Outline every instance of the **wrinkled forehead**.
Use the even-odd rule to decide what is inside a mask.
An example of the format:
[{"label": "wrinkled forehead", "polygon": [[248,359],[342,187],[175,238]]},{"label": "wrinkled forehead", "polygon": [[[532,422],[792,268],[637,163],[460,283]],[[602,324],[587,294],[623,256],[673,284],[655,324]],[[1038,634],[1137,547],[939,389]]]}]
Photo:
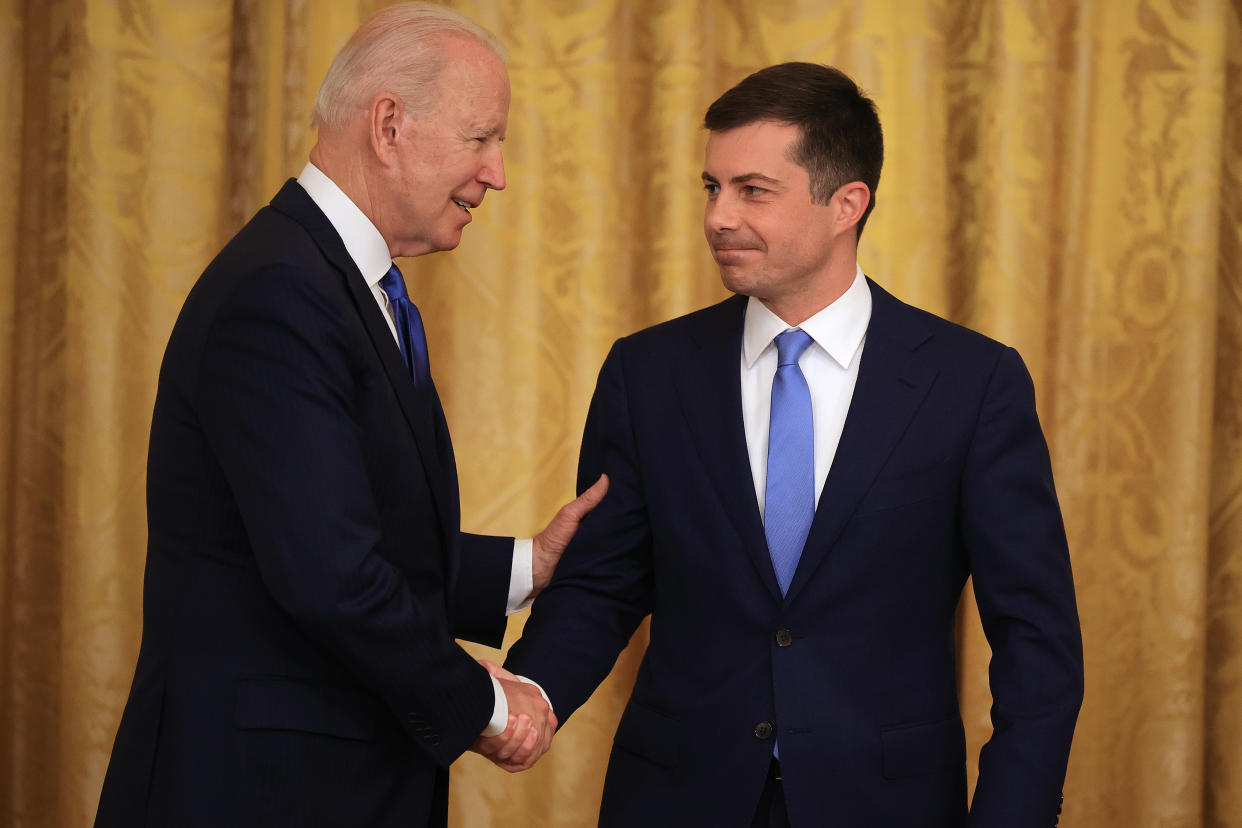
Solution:
[{"label": "wrinkled forehead", "polygon": [[507,68],[503,58],[490,47],[471,35],[456,33],[447,33],[441,36],[438,46],[444,63],[437,79],[442,92],[451,95],[466,91],[497,91],[502,87],[507,94],[509,86]]},{"label": "wrinkled forehead", "polygon": [[436,79],[436,86],[429,108],[429,115],[442,117],[456,113],[459,117],[470,112],[474,118],[500,123],[506,119],[510,100],[510,86],[506,66],[488,47],[475,43],[472,50],[461,50],[445,55],[445,63]]}]

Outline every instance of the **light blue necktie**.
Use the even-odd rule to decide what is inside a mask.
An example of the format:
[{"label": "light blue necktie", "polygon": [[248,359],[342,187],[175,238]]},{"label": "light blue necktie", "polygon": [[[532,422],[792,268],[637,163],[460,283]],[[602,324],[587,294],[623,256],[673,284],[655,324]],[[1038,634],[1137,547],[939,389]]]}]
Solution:
[{"label": "light blue necktie", "polygon": [[789,330],[777,336],[778,364],[772,387],[765,504],[765,532],[771,557],[782,595],[788,590],[808,535],[815,509],[814,480],[814,446],[812,406],[808,385],[797,361],[813,340],[802,330]]},{"label": "light blue necktie", "polygon": [[389,298],[392,306],[395,324],[402,354],[416,386],[423,384],[429,376],[429,365],[425,332],[418,308],[409,298],[402,274],[394,263],[387,273],[380,279],[380,285]]}]

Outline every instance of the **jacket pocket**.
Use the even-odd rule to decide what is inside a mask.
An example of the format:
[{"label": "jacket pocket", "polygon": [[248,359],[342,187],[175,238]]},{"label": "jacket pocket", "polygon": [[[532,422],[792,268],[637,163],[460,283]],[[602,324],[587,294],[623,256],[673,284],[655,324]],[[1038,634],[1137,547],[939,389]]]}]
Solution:
[{"label": "jacket pocket", "polygon": [[300,731],[357,740],[371,740],[376,732],[377,702],[374,696],[359,688],[310,682],[296,679],[275,677],[248,677],[238,680],[236,691],[235,722],[237,727],[244,730],[270,729]]},{"label": "jacket pocket", "polygon": [[627,706],[614,737],[614,745],[664,767],[673,767],[681,761],[681,748],[682,724],[678,720],[632,701]]},{"label": "jacket pocket", "polygon": [[888,780],[934,773],[950,768],[961,767],[965,761],[965,742],[963,724],[958,716],[940,721],[881,729],[882,757],[882,774]]}]

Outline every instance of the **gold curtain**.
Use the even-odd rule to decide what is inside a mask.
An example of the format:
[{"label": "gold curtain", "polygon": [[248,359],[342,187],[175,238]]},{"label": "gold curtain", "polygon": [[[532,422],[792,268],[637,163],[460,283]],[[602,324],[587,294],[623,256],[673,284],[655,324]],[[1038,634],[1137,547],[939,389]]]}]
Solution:
[{"label": "gold curtain", "polygon": [[[901,297],[1019,347],[1033,372],[1070,537],[1085,643],[1088,690],[1070,762],[1063,826],[1242,826],[1242,3],[1237,0],[530,0],[463,0],[454,4],[498,33],[511,50],[512,103],[506,192],[490,195],[457,251],[401,263],[427,321],[431,352],[456,441],[467,529],[530,534],[571,494],[578,439],[597,369],[613,338],[711,302],[724,295],[700,234],[701,114],[718,93],[757,67],[793,58],[836,64],[854,75],[879,103],[889,155],[860,259],[867,272]],[[0,824],[16,827],[89,825],[137,652],[145,539],[144,454],[158,366],[175,314],[195,278],[225,240],[306,160],[310,99],[333,53],[377,0],[178,0],[0,0],[0,56],[6,81],[0,132],[0,374]],[[510,777],[470,754],[454,766],[453,825],[574,826],[593,825],[610,741],[640,656],[643,634],[533,772]],[[961,621],[962,693],[972,754],[988,735],[987,649],[967,593]]]}]

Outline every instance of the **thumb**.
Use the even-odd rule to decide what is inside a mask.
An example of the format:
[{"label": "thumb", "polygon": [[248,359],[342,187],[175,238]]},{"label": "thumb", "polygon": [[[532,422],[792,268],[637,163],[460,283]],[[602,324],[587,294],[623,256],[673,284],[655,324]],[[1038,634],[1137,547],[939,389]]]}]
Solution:
[{"label": "thumb", "polygon": [[610,481],[606,474],[601,474],[600,478],[590,487],[568,505],[571,509],[572,515],[576,520],[580,520],[601,502],[608,490]]},{"label": "thumb", "polygon": [[509,671],[485,659],[479,659],[479,664],[484,667],[491,676],[500,679],[505,679],[511,681],[516,681],[517,677]]}]

